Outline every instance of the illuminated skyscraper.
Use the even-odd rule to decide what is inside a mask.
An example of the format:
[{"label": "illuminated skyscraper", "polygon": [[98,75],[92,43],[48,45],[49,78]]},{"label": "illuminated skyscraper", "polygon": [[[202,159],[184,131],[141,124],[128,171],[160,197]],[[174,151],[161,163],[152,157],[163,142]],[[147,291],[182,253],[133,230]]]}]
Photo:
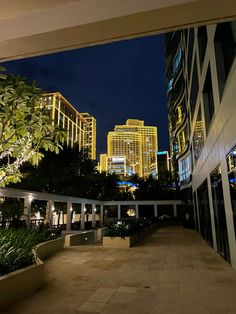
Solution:
[{"label": "illuminated skyscraper", "polygon": [[88,154],[90,159],[95,160],[96,158],[96,119],[93,117],[88,113],[81,113],[81,115],[85,118],[88,123],[84,125],[85,137],[84,141],[84,145],[87,149],[88,147]]},{"label": "illuminated skyscraper", "polygon": [[144,121],[135,119],[128,119],[125,125],[116,125],[114,131],[110,131],[108,134],[108,156],[125,156],[130,162],[133,168],[134,173],[144,177],[148,176],[150,173],[150,165],[154,163],[157,170],[156,153],[158,149],[157,140],[157,127],[149,126],[144,126]]},{"label": "illuminated skyscraper", "polygon": [[67,136],[65,142],[66,146],[72,147],[76,143],[78,144],[80,149],[84,147],[89,148],[89,156],[91,159],[95,159],[94,157],[96,153],[96,120],[87,113],[82,114],[77,111],[58,91],[53,93],[48,93],[43,95],[43,102],[47,107],[50,111],[52,122],[52,124],[61,128],[67,131]]},{"label": "illuminated skyscraper", "polygon": [[107,170],[107,164],[106,162],[107,154],[100,154],[100,172],[108,171]]}]

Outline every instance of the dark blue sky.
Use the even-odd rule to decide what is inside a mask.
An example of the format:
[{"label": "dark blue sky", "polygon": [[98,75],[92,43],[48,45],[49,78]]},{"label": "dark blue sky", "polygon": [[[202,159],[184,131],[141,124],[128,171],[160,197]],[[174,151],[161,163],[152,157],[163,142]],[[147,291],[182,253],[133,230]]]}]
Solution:
[{"label": "dark blue sky", "polygon": [[107,132],[113,129],[115,124],[124,124],[127,118],[143,119],[146,125],[153,125],[158,126],[159,136],[159,150],[168,150],[167,105],[166,96],[163,36],[153,36],[123,41],[65,52],[8,62],[3,64],[9,72],[21,74],[29,79],[35,80],[42,89],[49,92],[58,91],[67,99],[81,112],[88,112],[97,119],[97,153],[106,152],[106,144]]}]

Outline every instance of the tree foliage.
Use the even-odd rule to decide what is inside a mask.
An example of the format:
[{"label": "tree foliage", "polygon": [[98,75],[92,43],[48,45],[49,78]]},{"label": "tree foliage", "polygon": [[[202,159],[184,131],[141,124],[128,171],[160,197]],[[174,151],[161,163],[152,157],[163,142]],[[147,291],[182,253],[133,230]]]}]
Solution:
[{"label": "tree foliage", "polygon": [[22,170],[24,174],[24,180],[17,186],[24,189],[28,189],[72,196],[89,198],[106,199],[118,199],[120,193],[117,184],[119,177],[113,174],[99,173],[96,169],[97,162],[88,158],[88,152],[84,149],[80,150],[79,146],[77,144],[72,148],[64,147],[62,151],[57,155],[47,151],[44,158],[42,159],[37,167],[33,167],[28,164],[23,167]]},{"label": "tree foliage", "polygon": [[44,155],[42,149],[58,153],[60,148],[59,141],[63,134],[53,126],[50,120],[50,115],[48,110],[40,103],[42,99],[41,91],[34,83],[29,83],[22,77],[4,73],[4,68],[0,68],[0,187],[4,187],[10,183],[20,181],[22,175],[20,171],[20,166],[27,161],[33,164],[37,164],[41,160]]}]

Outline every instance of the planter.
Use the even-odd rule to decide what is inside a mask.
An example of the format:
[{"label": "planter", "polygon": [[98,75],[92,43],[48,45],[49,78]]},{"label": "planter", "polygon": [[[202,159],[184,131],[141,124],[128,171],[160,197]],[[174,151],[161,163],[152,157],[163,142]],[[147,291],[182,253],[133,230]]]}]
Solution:
[{"label": "planter", "polygon": [[60,238],[50,241],[44,242],[36,246],[35,252],[36,258],[36,264],[29,266],[6,275],[0,276],[0,309],[6,308],[8,306],[12,305],[18,301],[31,294],[43,286],[44,280],[44,262],[40,260],[43,259],[63,249],[64,242],[64,238]]},{"label": "planter", "polygon": [[127,237],[121,238],[123,237],[116,237],[104,236],[103,239],[103,247],[112,248],[129,248],[139,241],[140,237],[140,235],[135,234],[137,235],[132,235]]}]

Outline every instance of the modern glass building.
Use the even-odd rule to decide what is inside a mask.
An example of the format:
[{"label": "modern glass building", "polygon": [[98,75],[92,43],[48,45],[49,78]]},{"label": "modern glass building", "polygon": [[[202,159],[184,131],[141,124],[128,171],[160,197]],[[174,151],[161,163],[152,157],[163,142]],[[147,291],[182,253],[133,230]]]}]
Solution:
[{"label": "modern glass building", "polygon": [[171,170],[173,175],[182,191],[191,191],[193,197],[195,228],[204,239],[219,252],[219,254],[236,268],[236,165],[235,161],[236,151],[236,107],[235,103],[236,95],[236,22],[227,22],[218,24],[198,27],[166,34],[165,41],[166,64],[168,81],[168,100]]},{"label": "modern glass building", "polygon": [[72,148],[75,143],[79,144],[80,149],[83,147],[88,148],[89,156],[92,159],[96,159],[96,120],[91,116],[87,113],[80,114],[58,91],[53,93],[48,93],[43,95],[43,102],[47,107],[50,111],[52,121],[53,125],[57,126],[67,131],[66,145]]}]

